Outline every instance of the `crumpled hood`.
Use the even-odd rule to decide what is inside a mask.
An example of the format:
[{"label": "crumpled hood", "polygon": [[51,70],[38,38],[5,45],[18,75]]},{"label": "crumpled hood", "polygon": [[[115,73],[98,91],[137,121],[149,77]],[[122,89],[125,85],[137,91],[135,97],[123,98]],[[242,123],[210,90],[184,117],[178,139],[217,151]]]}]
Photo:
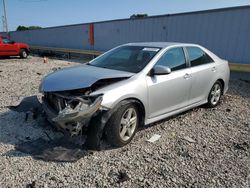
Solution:
[{"label": "crumpled hood", "polygon": [[51,92],[81,89],[90,87],[99,80],[103,79],[114,78],[119,78],[130,77],[135,74],[133,73],[120,71],[103,68],[101,68],[89,65],[79,65],[81,66],[76,66],[59,70],[48,75],[44,78],[40,86],[40,91],[45,92]]}]

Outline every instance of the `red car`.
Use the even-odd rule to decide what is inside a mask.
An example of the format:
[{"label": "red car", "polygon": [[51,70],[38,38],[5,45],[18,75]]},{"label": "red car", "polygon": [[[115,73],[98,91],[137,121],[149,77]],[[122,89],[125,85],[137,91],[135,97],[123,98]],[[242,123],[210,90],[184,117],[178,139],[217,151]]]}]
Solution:
[{"label": "red car", "polygon": [[13,41],[12,42],[9,38],[2,36],[0,36],[0,56],[20,56],[22,58],[27,58],[29,54],[30,50],[29,46],[27,44],[23,43],[17,43]]}]

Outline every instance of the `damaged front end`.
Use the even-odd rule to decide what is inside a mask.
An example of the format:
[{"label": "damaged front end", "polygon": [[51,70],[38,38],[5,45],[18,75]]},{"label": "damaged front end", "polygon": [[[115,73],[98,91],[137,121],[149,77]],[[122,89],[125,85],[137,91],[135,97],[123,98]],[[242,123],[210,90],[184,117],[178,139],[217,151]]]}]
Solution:
[{"label": "damaged front end", "polygon": [[83,129],[83,128],[88,126],[90,120],[101,108],[102,99],[102,95],[94,96],[89,96],[87,93],[89,92],[84,92],[77,90],[78,91],[62,92],[48,92],[44,93],[43,102],[43,109],[44,109],[49,121],[53,124],[57,126],[57,128],[62,129],[67,132],[69,132],[71,136],[79,135]]}]

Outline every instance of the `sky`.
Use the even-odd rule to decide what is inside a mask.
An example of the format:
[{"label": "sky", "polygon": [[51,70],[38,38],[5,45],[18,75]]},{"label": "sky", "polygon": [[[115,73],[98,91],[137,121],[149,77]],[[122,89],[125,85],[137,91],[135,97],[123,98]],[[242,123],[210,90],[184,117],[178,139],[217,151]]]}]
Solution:
[{"label": "sky", "polygon": [[[134,14],[148,14],[149,16],[165,14],[177,13],[194,11],[211,9],[246,5],[250,5],[250,0],[87,0],[15,0],[5,0],[7,12],[8,24],[10,31],[16,30],[18,25],[30,26],[32,25],[44,27],[48,27],[73,24],[84,23],[117,19],[128,18]],[[0,15],[2,18],[3,12],[3,0],[0,0]],[[2,20],[1,18],[0,31],[3,31]]]}]

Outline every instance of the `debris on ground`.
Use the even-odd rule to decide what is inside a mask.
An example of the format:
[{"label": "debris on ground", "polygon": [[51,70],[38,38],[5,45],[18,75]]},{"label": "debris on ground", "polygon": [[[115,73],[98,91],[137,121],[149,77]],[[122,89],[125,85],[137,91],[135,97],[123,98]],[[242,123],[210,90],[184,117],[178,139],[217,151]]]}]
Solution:
[{"label": "debris on ground", "polygon": [[153,143],[160,139],[161,135],[155,134],[151,137],[151,138],[146,141]]},{"label": "debris on ground", "polygon": [[44,63],[48,63],[48,58],[45,56],[44,55],[43,62]]},{"label": "debris on ground", "polygon": [[196,141],[188,136],[184,136],[183,139],[191,143],[195,143]]}]

